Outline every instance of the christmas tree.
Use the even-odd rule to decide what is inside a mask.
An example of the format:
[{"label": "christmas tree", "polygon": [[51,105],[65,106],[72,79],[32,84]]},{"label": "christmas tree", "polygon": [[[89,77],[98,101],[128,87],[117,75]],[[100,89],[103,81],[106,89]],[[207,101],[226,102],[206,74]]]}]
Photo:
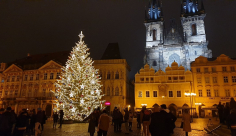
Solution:
[{"label": "christmas tree", "polygon": [[73,49],[66,63],[66,66],[62,68],[62,72],[59,80],[55,84],[57,89],[54,93],[56,98],[58,99],[57,106],[59,109],[63,109],[64,113],[64,120],[82,120],[92,113],[96,107],[101,107],[104,102],[101,99],[103,95],[101,89],[100,78],[98,74],[98,70],[93,67],[93,62],[89,55],[90,55],[89,50],[83,40],[82,40],[84,36],[81,31],[81,33],[79,36],[80,40]]}]

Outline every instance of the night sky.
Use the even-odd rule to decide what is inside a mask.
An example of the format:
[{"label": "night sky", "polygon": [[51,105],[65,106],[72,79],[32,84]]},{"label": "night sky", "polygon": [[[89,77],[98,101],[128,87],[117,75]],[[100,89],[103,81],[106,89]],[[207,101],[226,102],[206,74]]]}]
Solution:
[{"label": "night sky", "polygon": [[[85,36],[85,42],[90,49],[91,57],[94,59],[100,59],[109,42],[118,42],[119,44],[122,58],[126,59],[131,68],[130,78],[133,78],[135,73],[143,66],[143,60],[145,44],[144,10],[148,4],[148,0],[0,0],[0,62],[10,62],[27,56],[27,53],[34,54],[46,53],[62,51],[70,51],[75,44],[79,39],[78,35],[82,29]],[[207,39],[209,42],[208,48],[212,50],[214,58],[221,54],[225,54],[231,57],[236,57],[236,42],[236,1],[228,0],[204,0],[205,10],[207,14],[205,20],[205,26]],[[163,11],[166,27],[168,27],[171,18],[176,18],[176,22],[180,22],[179,18],[180,14],[180,0],[163,0]]]}]

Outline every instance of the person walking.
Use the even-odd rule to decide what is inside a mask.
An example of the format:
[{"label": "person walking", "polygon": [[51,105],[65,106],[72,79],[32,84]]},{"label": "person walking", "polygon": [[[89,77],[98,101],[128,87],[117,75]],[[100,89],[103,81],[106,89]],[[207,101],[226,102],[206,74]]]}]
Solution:
[{"label": "person walking", "polygon": [[110,118],[107,113],[106,110],[103,110],[103,112],[100,116],[98,122],[98,136],[107,136],[107,132],[109,128]]},{"label": "person walking", "polygon": [[149,127],[150,123],[151,113],[150,111],[146,109],[146,106],[142,112],[143,112],[142,115],[143,113],[142,118],[143,130],[144,136],[149,136]]},{"label": "person walking", "polygon": [[96,124],[96,110],[93,110],[95,111],[91,114],[90,115],[88,118],[89,120],[88,132],[90,133],[90,136],[94,136]]},{"label": "person walking", "polygon": [[133,118],[133,114],[131,110],[129,110],[129,131],[133,132],[132,131],[132,126]]},{"label": "person walking", "polygon": [[188,132],[191,132],[191,124],[190,126],[191,117],[189,113],[189,110],[188,109],[184,109],[184,112],[182,117],[183,127],[183,131],[187,132],[186,133],[186,136],[188,136]]},{"label": "person walking", "polygon": [[18,136],[23,136],[27,126],[29,122],[29,117],[27,112],[26,109],[22,109],[22,111],[18,117],[16,122],[16,126],[15,135]]},{"label": "person walking", "polygon": [[35,126],[35,136],[38,136],[38,134],[41,134],[41,131],[38,129],[41,128],[41,124],[43,120],[43,111],[42,113],[41,108],[38,108],[38,112],[37,113],[35,123],[36,121]]},{"label": "person walking", "polygon": [[124,118],[125,126],[125,134],[129,134],[129,124],[128,126],[129,122],[129,115],[128,108],[125,108],[124,112],[125,112]]},{"label": "person walking", "polygon": [[119,119],[119,113],[117,107],[115,107],[113,111],[113,114],[112,119],[114,123],[114,132],[118,132],[119,128],[119,121],[120,117]]},{"label": "person walking", "polygon": [[228,122],[230,127],[231,132],[231,136],[236,136],[236,109],[233,108],[231,111],[231,112],[228,118]]},{"label": "person walking", "polygon": [[53,128],[57,128],[56,127],[58,120],[58,116],[57,112],[54,112],[53,117]]},{"label": "person walking", "polygon": [[60,125],[58,128],[61,128],[62,126],[63,118],[64,114],[63,110],[61,110],[59,111],[60,115],[60,119],[59,117],[60,123],[59,121]]}]

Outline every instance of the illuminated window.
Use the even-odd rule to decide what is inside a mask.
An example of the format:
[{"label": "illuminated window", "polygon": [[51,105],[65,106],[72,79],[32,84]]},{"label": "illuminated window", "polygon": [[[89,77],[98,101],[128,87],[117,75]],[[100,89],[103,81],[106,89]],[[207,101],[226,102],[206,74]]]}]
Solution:
[{"label": "illuminated window", "polygon": [[217,77],[213,77],[213,83],[217,83]]},{"label": "illuminated window", "polygon": [[157,91],[153,91],[153,97],[157,97]]},{"label": "illuminated window", "polygon": [[226,76],[222,77],[224,78],[224,83],[228,83],[228,77]]},{"label": "illuminated window", "polygon": [[32,91],[30,89],[28,92],[28,97],[31,97]]},{"label": "illuminated window", "polygon": [[225,90],[226,97],[230,97],[230,90],[228,89]]},{"label": "illuminated window", "polygon": [[169,97],[173,97],[173,91],[169,91]]},{"label": "illuminated window", "polygon": [[142,97],[142,91],[139,91],[138,96],[138,97]]},{"label": "illuminated window", "polygon": [[150,97],[149,91],[146,91],[146,97]]},{"label": "illuminated window", "polygon": [[199,97],[202,97],[202,90],[198,90]]},{"label": "illuminated window", "polygon": [[119,96],[119,89],[120,88],[116,87],[115,92],[115,96]]},{"label": "illuminated window", "polygon": [[197,35],[197,33],[196,24],[192,24],[191,29],[192,27],[192,36]]},{"label": "illuminated window", "polygon": [[215,97],[219,97],[219,93],[218,90],[214,90]]},{"label": "illuminated window", "polygon": [[211,97],[211,93],[210,89],[205,90],[207,91],[207,97]]}]

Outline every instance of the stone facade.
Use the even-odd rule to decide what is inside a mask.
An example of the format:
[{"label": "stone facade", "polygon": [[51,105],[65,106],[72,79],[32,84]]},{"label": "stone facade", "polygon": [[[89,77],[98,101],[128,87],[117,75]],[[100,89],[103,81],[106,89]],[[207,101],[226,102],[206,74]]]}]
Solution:
[{"label": "stone facade", "polygon": [[[181,15],[181,27],[178,27],[174,21],[171,22],[170,28],[166,29],[164,27],[163,15],[156,19],[153,19],[149,11],[147,14],[149,16],[145,18],[146,35],[146,54],[144,59],[144,63],[146,63],[153,67],[157,71],[160,69],[164,71],[166,67],[171,65],[174,61],[183,66],[186,70],[190,68],[190,63],[200,56],[203,56],[208,58],[212,58],[212,51],[207,48],[208,42],[206,39],[205,28],[204,23],[204,19],[206,15],[203,9],[200,10],[196,9],[193,11],[188,11],[188,13],[185,9]],[[187,6],[193,5],[197,8],[197,3],[193,3],[187,0],[187,2],[183,8],[191,9]],[[153,0],[153,4],[149,7],[148,11],[156,9],[154,5],[159,5],[155,4],[155,0]],[[162,5],[156,7],[159,9],[162,9]]]}]

